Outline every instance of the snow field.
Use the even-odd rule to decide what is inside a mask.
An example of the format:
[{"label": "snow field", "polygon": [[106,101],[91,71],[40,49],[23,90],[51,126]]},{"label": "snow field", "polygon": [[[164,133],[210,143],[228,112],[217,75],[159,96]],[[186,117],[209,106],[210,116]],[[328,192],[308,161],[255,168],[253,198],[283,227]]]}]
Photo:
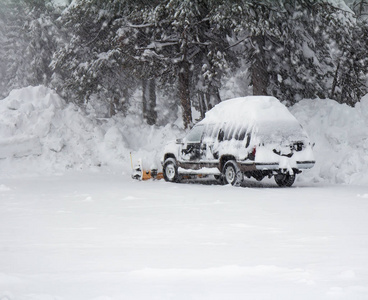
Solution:
[{"label": "snow field", "polygon": [[81,171],[57,176],[38,176],[18,178],[2,177],[0,193],[0,299],[40,300],[45,299],[273,299],[368,299],[368,258],[366,251],[368,244],[366,186],[330,186],[297,184],[295,188],[281,189],[269,184],[262,185],[253,183],[249,188],[234,188],[229,186],[194,184],[171,184],[163,181],[147,182],[131,181],[129,177],[110,173],[94,173]]}]

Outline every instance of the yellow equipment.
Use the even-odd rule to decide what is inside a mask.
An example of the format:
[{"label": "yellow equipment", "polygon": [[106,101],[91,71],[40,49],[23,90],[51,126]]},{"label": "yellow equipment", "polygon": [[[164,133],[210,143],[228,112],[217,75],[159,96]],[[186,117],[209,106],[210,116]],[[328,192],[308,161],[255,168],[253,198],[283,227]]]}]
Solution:
[{"label": "yellow equipment", "polygon": [[140,158],[137,163],[133,168],[133,164],[132,155],[130,152],[131,163],[132,169],[132,178],[135,179],[140,180],[144,180],[155,179],[153,180],[159,179],[157,180],[163,179],[163,173],[158,171],[157,169],[145,170],[143,168],[142,161]]}]

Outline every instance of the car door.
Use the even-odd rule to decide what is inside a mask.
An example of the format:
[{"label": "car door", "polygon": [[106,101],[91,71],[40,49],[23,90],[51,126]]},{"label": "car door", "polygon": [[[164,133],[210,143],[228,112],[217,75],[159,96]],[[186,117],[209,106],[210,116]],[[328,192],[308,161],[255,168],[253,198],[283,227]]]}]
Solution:
[{"label": "car door", "polygon": [[191,162],[195,162],[200,161],[203,155],[203,150],[201,146],[202,137],[203,135],[205,126],[203,125],[195,125],[188,134],[184,137],[180,152],[181,159],[182,161]]},{"label": "car door", "polygon": [[206,163],[211,163],[209,164],[216,162],[218,159],[218,152],[216,148],[216,146],[218,143],[217,138],[220,128],[221,128],[219,124],[207,124],[205,127],[204,132],[202,138],[201,146],[202,154],[202,161]]}]

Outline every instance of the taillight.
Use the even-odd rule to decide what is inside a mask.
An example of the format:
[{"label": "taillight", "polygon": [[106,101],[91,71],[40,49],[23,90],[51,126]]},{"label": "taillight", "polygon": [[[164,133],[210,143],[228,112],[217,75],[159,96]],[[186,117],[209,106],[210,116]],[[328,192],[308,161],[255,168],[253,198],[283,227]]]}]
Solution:
[{"label": "taillight", "polygon": [[251,160],[255,160],[256,151],[256,147],[253,147],[252,151],[253,152],[249,153],[248,158]]},{"label": "taillight", "polygon": [[253,157],[255,157],[256,153],[256,147],[254,147],[252,153]]}]

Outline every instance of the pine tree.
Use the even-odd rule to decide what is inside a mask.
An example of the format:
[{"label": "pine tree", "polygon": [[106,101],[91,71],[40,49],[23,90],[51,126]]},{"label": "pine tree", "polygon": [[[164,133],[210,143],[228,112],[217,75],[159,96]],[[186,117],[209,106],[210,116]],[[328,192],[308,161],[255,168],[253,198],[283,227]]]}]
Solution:
[{"label": "pine tree", "polygon": [[262,0],[258,1],[244,0],[242,1],[234,1],[229,5],[223,5],[220,9],[225,12],[222,18],[222,22],[226,22],[233,27],[239,42],[243,42],[243,53],[249,65],[252,81],[254,94],[262,94],[273,95],[291,104],[303,98],[319,97],[324,98],[328,97],[331,90],[331,84],[335,68],[331,45],[338,37],[346,42],[351,30],[352,24],[347,12],[340,8],[333,5],[328,1],[291,0],[279,1]]},{"label": "pine tree", "polygon": [[157,124],[156,97],[156,84],[158,75],[157,70],[159,67],[146,53],[149,49],[145,50],[142,56],[142,50],[146,45],[150,43],[151,39],[153,27],[151,24],[146,24],[148,16],[155,5],[155,1],[145,2],[147,1],[137,1],[131,8],[129,15],[124,19],[120,19],[119,25],[119,29],[114,40],[116,47],[125,58],[126,63],[125,68],[129,69],[130,73],[141,83],[142,95],[142,107],[143,119],[150,125]]},{"label": "pine tree", "polygon": [[5,16],[6,12],[4,8],[5,8],[5,4],[4,6],[0,7],[0,58],[1,56],[0,63],[0,96],[1,98],[6,96],[7,94],[7,88],[6,79],[7,71],[6,54],[6,50],[4,46],[7,42],[6,30]]},{"label": "pine tree", "polygon": [[60,25],[65,31],[67,42],[65,46],[55,53],[52,65],[55,72],[53,84],[64,96],[82,106],[86,104],[92,95],[97,95],[99,99],[106,102],[109,106],[110,117],[119,111],[126,112],[130,94],[137,84],[129,69],[130,63],[118,48],[116,40],[117,32],[130,10],[132,1],[120,1],[80,0],[73,3],[62,16]]},{"label": "pine tree", "polygon": [[4,22],[1,33],[2,41],[0,48],[2,55],[2,66],[3,64],[1,94],[6,95],[11,89],[32,85],[37,85],[41,84],[48,85],[50,81],[52,72],[49,66],[52,55],[56,48],[56,27],[53,23],[57,17],[57,12],[50,1],[42,1],[38,0],[30,1],[23,0],[15,2],[9,1],[4,1],[0,10],[2,23]]},{"label": "pine tree", "polygon": [[[211,97],[214,104],[219,102],[219,90],[222,75],[227,67],[229,53],[226,33],[221,26],[214,23],[211,13],[217,2],[200,0],[191,1],[167,0],[161,1],[147,12],[147,17],[142,20],[135,21],[132,26],[137,30],[136,37],[143,36],[138,47],[129,47],[135,51],[134,57],[138,60],[153,67],[152,73],[164,84],[171,84],[176,81],[177,87],[177,95],[180,100],[183,116],[184,127],[188,128],[192,122],[191,108],[194,103],[194,95],[198,93],[206,95],[207,108],[210,107]],[[131,43],[131,37],[127,43]]]},{"label": "pine tree", "polygon": [[350,5],[355,14],[356,15],[350,17],[352,25],[349,34],[341,34],[342,27],[339,31],[333,33],[335,36],[335,48],[336,48],[334,57],[335,63],[335,69],[332,87],[330,97],[342,103],[346,103],[352,106],[361,99],[362,96],[368,93],[367,77],[368,73],[368,35],[368,1],[364,0],[355,0]]}]

